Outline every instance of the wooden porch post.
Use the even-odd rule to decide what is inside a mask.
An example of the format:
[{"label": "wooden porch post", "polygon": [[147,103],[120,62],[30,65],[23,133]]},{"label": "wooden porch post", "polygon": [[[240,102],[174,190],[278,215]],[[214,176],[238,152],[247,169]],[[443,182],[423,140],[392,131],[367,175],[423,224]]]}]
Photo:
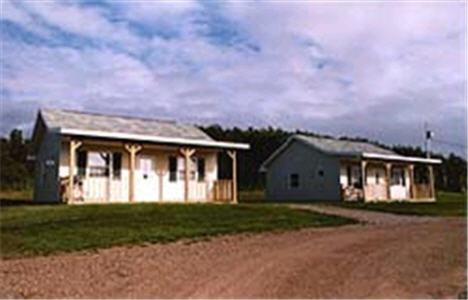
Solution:
[{"label": "wooden porch post", "polygon": [[385,164],[386,168],[386,176],[387,186],[386,184],[387,192],[387,200],[390,200],[391,198],[391,173],[392,165],[391,163],[387,163]]},{"label": "wooden porch post", "polygon": [[189,200],[189,179],[190,174],[189,165],[190,157],[195,153],[195,149],[187,148],[181,148],[180,151],[184,157],[185,168],[185,172],[184,191],[184,201],[187,203]]},{"label": "wooden porch post", "polygon": [[74,169],[76,162],[76,158],[75,153],[76,155],[76,151],[82,144],[82,142],[78,141],[72,139],[71,141],[70,139],[69,156],[69,176],[68,197],[68,202],[70,203],[74,201],[74,195],[73,191],[74,187]]},{"label": "wooden porch post", "polygon": [[141,145],[133,144],[126,144],[125,147],[126,149],[129,153],[129,168],[130,166],[129,175],[129,202],[134,202],[135,181],[135,174],[136,156],[137,152],[141,150],[142,146]]},{"label": "wooden porch post", "polygon": [[434,176],[433,167],[432,165],[428,165],[429,179],[429,183],[430,197],[435,199],[435,191]]},{"label": "wooden porch post", "polygon": [[416,199],[416,193],[414,179],[414,165],[412,164],[411,163],[408,167],[409,176],[410,192],[410,199]]},{"label": "wooden porch post", "polygon": [[363,160],[361,161],[362,183],[363,197],[364,203],[366,200],[366,194],[367,176],[366,171],[367,161]]},{"label": "wooden porch post", "polygon": [[159,201],[162,202],[164,197],[164,191],[163,186],[164,180],[164,176],[166,173],[163,169],[157,171],[157,174],[159,178]]},{"label": "wooden porch post", "polygon": [[237,195],[237,160],[236,151],[232,150],[227,152],[230,157],[232,161],[232,199],[233,203],[237,203],[238,202]]},{"label": "wooden porch post", "polygon": [[111,152],[110,152],[107,153],[109,162],[108,174],[107,191],[107,202],[111,202],[112,196],[112,190],[113,172],[113,153]]}]

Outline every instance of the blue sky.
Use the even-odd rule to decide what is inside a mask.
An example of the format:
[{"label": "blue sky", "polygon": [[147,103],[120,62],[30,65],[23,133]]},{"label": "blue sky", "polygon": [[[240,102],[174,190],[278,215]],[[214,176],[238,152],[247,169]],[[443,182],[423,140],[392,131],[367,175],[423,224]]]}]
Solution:
[{"label": "blue sky", "polygon": [[[464,2],[335,2],[225,1],[2,1],[1,12],[2,33],[1,80],[2,103],[0,131],[3,135],[14,127],[30,130],[38,107],[53,107],[171,119],[201,124],[219,123],[226,126],[268,126],[307,130],[334,135],[361,136],[391,144],[423,145],[423,123],[427,120],[439,139],[466,146],[466,80],[465,69],[466,7]],[[434,143],[435,150],[465,152],[464,148]]]}]

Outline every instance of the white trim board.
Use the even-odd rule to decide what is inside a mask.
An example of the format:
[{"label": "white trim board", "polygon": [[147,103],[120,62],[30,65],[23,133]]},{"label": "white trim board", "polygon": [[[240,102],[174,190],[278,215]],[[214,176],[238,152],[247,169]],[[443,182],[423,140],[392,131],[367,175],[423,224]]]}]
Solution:
[{"label": "white trim board", "polygon": [[176,138],[155,136],[135,134],[110,132],[89,130],[72,129],[66,128],[61,128],[59,133],[67,135],[86,136],[92,137],[113,138],[133,140],[144,142],[155,142],[169,144],[201,146],[223,148],[235,149],[242,150],[246,150],[250,149],[250,145],[242,143],[224,142],[196,139]]},{"label": "white trim board", "polygon": [[389,160],[397,161],[414,162],[424,163],[435,164],[440,164],[443,162],[439,159],[435,159],[416,157],[412,157],[396,155],[379,154],[375,153],[363,153],[362,156],[364,158],[376,159]]}]

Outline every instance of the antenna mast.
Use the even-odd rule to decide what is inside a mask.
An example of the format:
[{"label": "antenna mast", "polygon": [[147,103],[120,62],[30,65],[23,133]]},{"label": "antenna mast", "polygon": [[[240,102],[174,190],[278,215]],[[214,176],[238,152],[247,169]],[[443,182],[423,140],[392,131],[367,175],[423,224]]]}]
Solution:
[{"label": "antenna mast", "polygon": [[430,130],[427,122],[424,123],[425,139],[425,143],[426,157],[429,158],[430,158],[430,154],[431,140],[432,139],[434,134],[433,131]]}]

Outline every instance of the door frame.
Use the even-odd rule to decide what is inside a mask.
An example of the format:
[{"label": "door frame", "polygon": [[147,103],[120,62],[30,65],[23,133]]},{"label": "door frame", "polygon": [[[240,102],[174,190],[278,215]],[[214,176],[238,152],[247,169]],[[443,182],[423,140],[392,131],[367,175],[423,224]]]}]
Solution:
[{"label": "door frame", "polygon": [[[141,154],[137,156],[137,162],[136,167],[137,173],[135,185],[136,189],[135,202],[156,202],[160,201],[159,190],[160,189],[159,182],[159,178],[157,173],[157,169],[156,162],[157,164],[157,159],[156,155],[152,154]],[[141,160],[145,159],[149,159],[152,163],[152,171],[154,174],[153,183],[155,184],[151,186],[150,190],[152,191],[151,197],[141,197],[141,194],[137,191],[141,192],[141,188],[140,184],[144,182],[142,177],[141,170]]]}]

